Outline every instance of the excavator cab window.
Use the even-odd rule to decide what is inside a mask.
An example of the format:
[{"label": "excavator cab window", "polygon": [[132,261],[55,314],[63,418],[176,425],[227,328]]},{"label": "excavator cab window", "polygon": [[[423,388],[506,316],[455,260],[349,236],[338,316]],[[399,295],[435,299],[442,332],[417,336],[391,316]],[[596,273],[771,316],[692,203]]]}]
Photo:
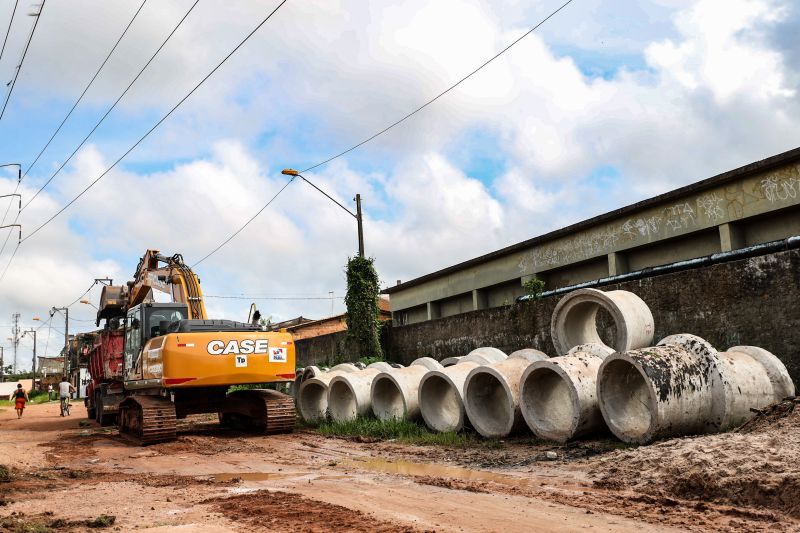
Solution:
[{"label": "excavator cab window", "polygon": [[170,304],[163,306],[156,304],[152,304],[146,308],[147,324],[147,330],[145,331],[146,339],[157,337],[165,334],[164,326],[176,321],[187,318],[187,307],[180,305]]}]

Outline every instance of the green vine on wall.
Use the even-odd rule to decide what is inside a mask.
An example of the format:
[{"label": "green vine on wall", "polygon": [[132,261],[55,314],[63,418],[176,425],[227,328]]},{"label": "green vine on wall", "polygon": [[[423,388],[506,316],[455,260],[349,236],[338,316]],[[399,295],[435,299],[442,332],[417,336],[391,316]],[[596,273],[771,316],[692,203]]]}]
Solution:
[{"label": "green vine on wall", "polygon": [[379,280],[374,265],[374,258],[354,257],[349,259],[346,269],[347,291],[345,298],[347,333],[347,343],[354,352],[352,355],[358,358],[374,358],[383,359],[379,333],[380,324],[379,319]]}]

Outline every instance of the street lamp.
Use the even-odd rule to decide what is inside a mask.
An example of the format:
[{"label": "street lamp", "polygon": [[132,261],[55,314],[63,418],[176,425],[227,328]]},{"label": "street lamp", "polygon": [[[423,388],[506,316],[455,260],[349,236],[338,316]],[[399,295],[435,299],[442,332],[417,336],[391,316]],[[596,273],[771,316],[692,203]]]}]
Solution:
[{"label": "street lamp", "polygon": [[288,176],[299,177],[336,204],[356,219],[358,228],[359,257],[364,257],[363,221],[361,206],[361,201],[360,194],[356,194],[354,199],[356,203],[356,213],[354,213],[317,186],[311,182],[296,170],[292,169],[284,169],[281,173]]},{"label": "street lamp", "polygon": [[79,303],[89,305],[97,310],[98,310],[97,306],[96,306],[89,301],[85,299],[81,299]]}]

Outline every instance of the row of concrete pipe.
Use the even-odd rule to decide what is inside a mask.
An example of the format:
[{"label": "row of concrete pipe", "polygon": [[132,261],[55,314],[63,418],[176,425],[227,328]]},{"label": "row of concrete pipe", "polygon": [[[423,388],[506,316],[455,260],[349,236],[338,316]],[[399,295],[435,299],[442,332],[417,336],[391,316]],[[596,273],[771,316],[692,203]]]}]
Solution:
[{"label": "row of concrete pipe", "polygon": [[[314,367],[306,368],[295,394],[300,415],[308,422],[352,420],[359,416],[373,415],[380,419],[421,419],[434,431],[458,431],[470,426],[486,438],[501,438],[528,428],[538,437],[561,442],[609,429],[624,442],[645,443],[664,437],[720,431],[741,423],[751,416],[753,411],[796,392],[784,365],[771,353],[755,346],[735,346],[721,353],[700,337],[687,334],[671,335],[653,346],[654,323],[650,308],[637,296],[631,292],[582,289],[567,294],[556,306],[550,325],[557,358],[531,348],[507,354],[495,348],[481,347],[464,356],[437,361],[425,356],[402,368],[379,362],[362,369],[352,364],[337,365],[324,373]],[[597,328],[597,314],[602,308],[611,318],[614,328],[612,347],[603,342]]]}]

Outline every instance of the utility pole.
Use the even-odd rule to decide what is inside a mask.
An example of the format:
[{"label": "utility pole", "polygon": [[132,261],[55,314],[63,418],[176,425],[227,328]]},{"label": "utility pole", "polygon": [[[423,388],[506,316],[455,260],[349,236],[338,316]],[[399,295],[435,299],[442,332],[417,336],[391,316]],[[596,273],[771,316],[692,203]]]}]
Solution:
[{"label": "utility pole", "polygon": [[363,226],[363,222],[361,204],[361,199],[360,194],[356,194],[355,198],[356,206],[356,215],[358,231],[359,257],[364,258],[364,249]]},{"label": "utility pole", "polygon": [[0,383],[5,382],[4,361],[4,347],[0,345]]},{"label": "utility pole", "polygon": [[20,313],[15,313],[12,315],[13,325],[12,329],[13,341],[13,360],[12,373],[15,374],[17,373],[17,353],[19,338],[18,336],[20,332],[19,325]]},{"label": "utility pole", "polygon": [[69,332],[68,328],[69,320],[69,312],[68,307],[64,307],[60,308],[53,307],[50,311],[51,318],[56,312],[63,311],[65,316],[64,345],[64,356],[63,375],[69,377],[68,373],[69,371]]},{"label": "utility pole", "polygon": [[22,333],[23,338],[27,333],[32,333],[33,337],[33,349],[32,372],[32,385],[31,389],[36,391],[36,365],[37,357],[36,353],[37,335],[36,329],[32,328],[24,331]]}]

